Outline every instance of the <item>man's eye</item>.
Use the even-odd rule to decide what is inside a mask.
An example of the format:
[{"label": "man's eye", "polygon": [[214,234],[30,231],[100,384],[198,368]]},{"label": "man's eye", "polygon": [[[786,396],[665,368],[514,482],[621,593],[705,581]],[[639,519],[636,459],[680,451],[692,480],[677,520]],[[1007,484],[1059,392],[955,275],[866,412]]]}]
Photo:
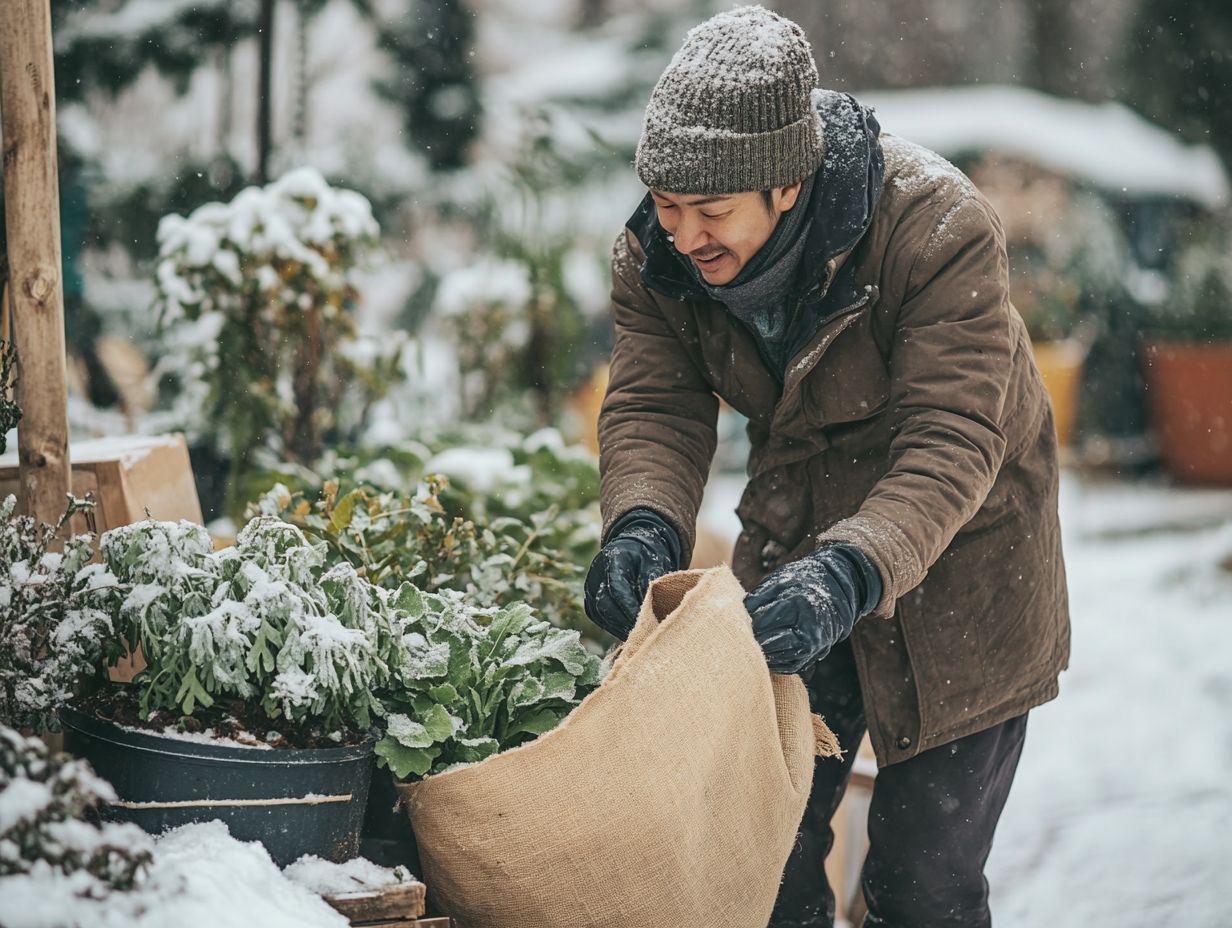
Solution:
[{"label": "man's eye", "polygon": [[656,204],[656,207],[660,210],[676,209],[675,205],[671,204]]},{"label": "man's eye", "polygon": [[713,214],[707,213],[703,211],[701,214],[704,217],[708,219],[719,219],[729,214],[725,213],[717,214]]}]

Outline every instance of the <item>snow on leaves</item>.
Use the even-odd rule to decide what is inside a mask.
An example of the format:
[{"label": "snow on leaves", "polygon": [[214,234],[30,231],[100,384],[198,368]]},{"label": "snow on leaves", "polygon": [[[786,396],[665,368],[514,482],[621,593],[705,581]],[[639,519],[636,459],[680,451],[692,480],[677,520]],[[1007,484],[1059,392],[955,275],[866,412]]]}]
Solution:
[{"label": "snow on leaves", "polygon": [[60,755],[51,756],[42,742],[0,725],[0,879],[20,874],[77,874],[76,893],[100,899],[117,890],[132,889],[151,859],[152,841],[136,825],[111,823],[96,825],[82,820],[87,810],[116,797],[110,785],[95,775],[87,763]]},{"label": "snow on leaves", "polygon": [[0,722],[36,730],[54,727],[54,710],[71,696],[81,679],[98,671],[113,631],[107,613],[93,605],[93,596],[112,587],[115,579],[100,565],[87,565],[92,555],[91,535],[80,535],[67,540],[61,553],[50,550],[67,519],[88,504],[73,500],[58,526],[39,525],[32,518],[14,515],[16,499],[10,494],[0,506],[0,640],[5,644],[0,650]]},{"label": "snow on leaves", "polygon": [[162,343],[157,374],[177,382],[175,419],[218,451],[229,453],[270,442],[293,459],[310,460],[320,453],[327,430],[355,430],[364,408],[400,377],[399,361],[405,340],[397,337],[359,341],[352,313],[359,299],[356,271],[378,251],[379,231],[367,200],[356,192],[330,186],[315,169],[301,167],[265,187],[247,187],[228,203],[207,203],[186,216],[168,215],[158,224],[159,258],[154,272]]},{"label": "snow on leaves", "polygon": [[253,519],[241,532],[234,547],[215,552],[202,528],[191,524],[149,521],[115,529],[102,536],[103,558],[115,582],[93,594],[92,602],[112,620],[118,636],[140,644],[148,666],[137,678],[143,710],[170,708],[188,714],[225,696],[260,701],[269,717],[322,725],[326,730],[366,728],[384,716],[378,757],[400,777],[420,775],[483,759],[553,728],[600,679],[600,660],[585,649],[576,631],[556,628],[524,604],[480,607],[456,591],[424,592],[406,582],[393,589],[382,589],[360,576],[348,562],[328,565],[325,544],[309,542],[297,527],[265,514]]},{"label": "snow on leaves", "polygon": [[193,524],[149,521],[115,529],[102,536],[103,558],[120,585],[120,591],[99,597],[124,637],[139,643],[149,666],[138,678],[143,709],[175,708],[189,715],[197,705],[210,706],[219,696],[260,699],[271,719],[280,716],[291,721],[319,720],[327,730],[350,726],[367,727],[380,711],[372,692],[388,672],[381,652],[396,635],[386,595],[362,580],[345,564],[326,569],[323,546],[310,544],[296,527],[267,516],[251,521],[240,534],[234,547],[215,552],[205,530]]},{"label": "snow on leaves", "polygon": [[392,680],[386,704],[391,711],[387,733],[376,748],[382,762],[401,778],[438,773],[480,760],[525,742],[555,727],[600,680],[600,660],[585,650],[576,631],[559,629],[538,618],[525,605],[486,609],[467,605],[458,593],[423,594],[408,584],[401,589],[395,599],[415,628],[401,640],[407,652]]}]

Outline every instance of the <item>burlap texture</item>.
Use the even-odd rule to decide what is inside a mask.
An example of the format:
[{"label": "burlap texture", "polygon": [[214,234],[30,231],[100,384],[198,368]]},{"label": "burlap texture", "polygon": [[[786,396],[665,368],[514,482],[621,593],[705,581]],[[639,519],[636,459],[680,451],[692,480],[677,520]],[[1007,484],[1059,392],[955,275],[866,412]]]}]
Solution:
[{"label": "burlap texture", "polygon": [[838,752],[832,733],[810,713],[805,687],[797,676],[771,675],[753,637],[740,583],[725,567],[672,574],[656,581],[607,678],[559,727],[528,744],[473,765],[400,787],[415,832],[430,898],[462,928],[590,928],[647,925],[765,928],[811,787],[815,756]]}]

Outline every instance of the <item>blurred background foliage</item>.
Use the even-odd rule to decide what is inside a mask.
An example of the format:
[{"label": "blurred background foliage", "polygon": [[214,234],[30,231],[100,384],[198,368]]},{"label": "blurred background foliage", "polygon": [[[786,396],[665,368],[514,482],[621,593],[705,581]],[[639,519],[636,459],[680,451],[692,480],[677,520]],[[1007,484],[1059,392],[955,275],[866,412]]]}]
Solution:
[{"label": "blurred background foliage", "polygon": [[[172,391],[149,378],[171,349],[157,323],[157,230],[162,217],[233,200],[241,191],[306,165],[368,200],[380,231],[379,249],[347,282],[347,340],[406,341],[393,367],[352,366],[350,376],[368,378],[364,401],[340,412],[319,459],[278,452],[279,442],[252,441],[252,475],[237,475],[219,442],[198,443],[193,453],[210,516],[222,515],[226,474],[232,475],[231,520],[293,462],[306,494],[344,475],[339,444],[395,462],[397,449],[458,426],[487,423],[494,436],[554,428],[569,442],[590,443],[612,334],[607,309],[607,261],[612,241],[643,192],[630,168],[645,100],[686,29],[727,5],[711,0],[379,0],[55,0],[54,17],[66,298],[75,436],[176,428],[175,397],[207,373],[186,369]],[[1152,334],[1210,342],[1230,333],[1228,167],[1232,165],[1232,5],[1220,0],[911,0],[858,4],[827,0],[777,0],[768,4],[807,29],[824,83],[877,104],[883,128],[935,148],[967,171],[992,200],[1007,227],[1013,296],[1037,343],[1061,343],[1077,362],[1073,453],[1129,469],[1155,467],[1142,373],[1142,338]],[[225,378],[237,392],[261,393],[270,379],[254,363]],[[742,464],[740,428],[724,424],[720,467]],[[988,120],[969,108],[969,92],[987,92]],[[288,327],[263,338],[294,339],[294,312],[283,312]],[[997,113],[1020,124],[1018,133],[992,129]]]}]

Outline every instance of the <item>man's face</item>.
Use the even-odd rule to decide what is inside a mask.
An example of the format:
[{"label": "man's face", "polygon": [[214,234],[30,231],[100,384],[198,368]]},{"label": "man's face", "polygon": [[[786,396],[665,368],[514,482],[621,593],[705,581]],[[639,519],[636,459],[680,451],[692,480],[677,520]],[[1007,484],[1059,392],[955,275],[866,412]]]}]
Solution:
[{"label": "man's face", "polygon": [[756,191],[717,196],[677,194],[651,190],[659,223],[672,239],[675,248],[690,259],[706,281],[713,285],[728,284],[768,240],[782,215],[796,203],[800,188],[798,183],[770,190],[769,203],[763,193]]}]

